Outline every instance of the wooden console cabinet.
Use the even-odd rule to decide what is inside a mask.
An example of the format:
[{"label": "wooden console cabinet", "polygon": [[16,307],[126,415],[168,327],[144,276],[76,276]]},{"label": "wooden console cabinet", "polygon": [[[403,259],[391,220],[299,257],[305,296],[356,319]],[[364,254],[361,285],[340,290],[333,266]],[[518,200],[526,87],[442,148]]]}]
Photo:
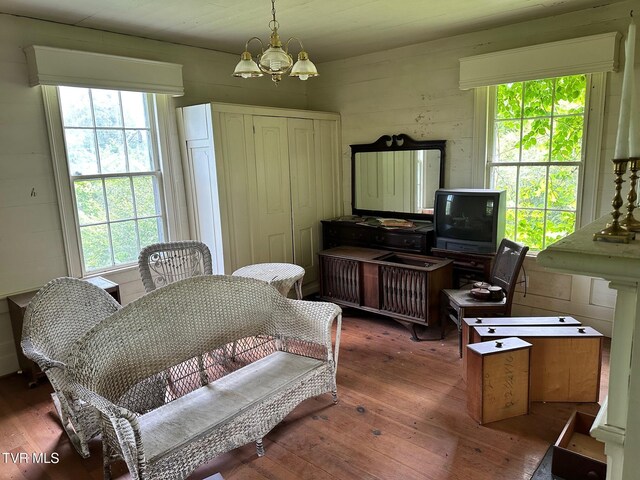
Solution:
[{"label": "wooden console cabinet", "polygon": [[428,256],[355,247],[342,246],[320,252],[320,292],[321,298],[335,303],[389,316],[406,326],[412,333],[414,339],[418,339],[416,325],[429,326],[439,324],[439,312],[440,290],[451,287],[452,277],[452,261]]},{"label": "wooden console cabinet", "polygon": [[[24,355],[20,344],[22,336],[23,318],[28,305],[31,300],[39,290],[35,290],[19,294],[8,296],[7,300],[12,328],[15,348],[21,373],[27,377],[29,389],[33,387],[37,384],[38,378],[44,374],[35,363]],[[93,277],[85,280],[103,289],[108,293],[119,303],[121,302],[119,285],[102,277]]]},{"label": "wooden console cabinet", "polygon": [[477,281],[487,281],[489,277],[494,254],[478,254],[434,248],[434,234],[433,223],[426,221],[414,221],[415,226],[410,228],[386,228],[352,220],[348,216],[335,219],[321,221],[322,225],[323,248],[328,249],[340,246],[351,246],[427,255],[453,260],[453,288],[460,288]]}]

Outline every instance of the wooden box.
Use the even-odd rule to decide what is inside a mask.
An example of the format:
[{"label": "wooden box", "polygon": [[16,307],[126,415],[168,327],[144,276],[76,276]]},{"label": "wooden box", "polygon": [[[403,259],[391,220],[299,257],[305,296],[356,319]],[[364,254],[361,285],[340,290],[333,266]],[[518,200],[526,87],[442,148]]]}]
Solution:
[{"label": "wooden box", "polygon": [[480,326],[544,326],[581,326],[581,322],[570,316],[550,316],[548,317],[494,317],[490,318],[478,317],[467,317],[463,318],[461,326],[462,330],[463,373],[463,378],[466,382],[467,369],[466,352],[466,345],[479,342],[477,335],[472,335],[476,332],[473,327]]},{"label": "wooden box", "polygon": [[575,411],[570,418],[553,447],[552,468],[552,474],[557,475],[566,480],[605,480],[607,463],[604,447],[604,443],[590,436],[589,431],[595,418],[593,415]]},{"label": "wooden box", "polygon": [[529,390],[530,350],[531,344],[518,338],[506,338],[501,340],[485,342],[469,345],[467,349],[469,372],[467,387],[467,409],[470,416],[481,424],[492,422],[529,413]]},{"label": "wooden box", "polygon": [[591,327],[508,327],[473,327],[478,338],[481,342],[516,336],[532,344],[531,355],[531,401],[566,402],[597,402],[599,395],[602,340],[604,336]]}]

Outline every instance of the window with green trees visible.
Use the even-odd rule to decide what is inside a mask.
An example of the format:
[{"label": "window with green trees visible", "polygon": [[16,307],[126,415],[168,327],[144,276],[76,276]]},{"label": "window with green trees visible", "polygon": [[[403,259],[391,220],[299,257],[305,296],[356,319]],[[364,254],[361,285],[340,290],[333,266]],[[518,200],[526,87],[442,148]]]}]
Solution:
[{"label": "window with green trees visible", "polygon": [[576,75],[555,78],[498,85],[490,90],[488,162],[489,187],[507,191],[507,213],[506,236],[529,246],[532,251],[537,251],[573,232],[576,226],[584,158],[583,142],[586,123],[588,85],[590,80],[588,75]]},{"label": "window with green trees visible", "polygon": [[135,92],[69,87],[58,87],[59,99],[67,160],[84,272],[94,272],[135,263],[141,248],[149,244],[160,241],[165,237],[165,224],[160,192],[161,180],[153,123],[153,95]]}]

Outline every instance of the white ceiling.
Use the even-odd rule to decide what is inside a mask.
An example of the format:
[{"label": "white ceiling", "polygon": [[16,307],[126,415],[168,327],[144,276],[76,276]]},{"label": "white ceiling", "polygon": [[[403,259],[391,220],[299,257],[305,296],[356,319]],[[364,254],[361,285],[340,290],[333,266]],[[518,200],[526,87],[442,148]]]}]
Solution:
[{"label": "white ceiling", "polygon": [[[620,0],[343,0],[276,0],[276,14],[283,40],[295,35],[303,41],[312,61],[317,62],[329,61],[421,42],[444,37],[616,2]],[[62,23],[212,49],[230,53],[241,53],[248,38],[256,35],[268,43],[268,23],[271,19],[271,2],[267,0],[0,0],[0,12],[53,21]]]}]

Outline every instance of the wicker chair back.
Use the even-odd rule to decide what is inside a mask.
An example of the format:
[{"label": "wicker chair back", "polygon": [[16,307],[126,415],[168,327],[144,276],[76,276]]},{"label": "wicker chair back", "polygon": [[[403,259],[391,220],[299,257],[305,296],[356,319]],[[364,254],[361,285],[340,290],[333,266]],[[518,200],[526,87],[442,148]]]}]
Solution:
[{"label": "wicker chair back", "polygon": [[195,276],[212,274],[212,257],[209,249],[203,242],[191,241],[164,242],[152,244],[142,249],[139,255],[138,262],[139,270],[146,293],[150,292],[158,288],[176,281]]}]

